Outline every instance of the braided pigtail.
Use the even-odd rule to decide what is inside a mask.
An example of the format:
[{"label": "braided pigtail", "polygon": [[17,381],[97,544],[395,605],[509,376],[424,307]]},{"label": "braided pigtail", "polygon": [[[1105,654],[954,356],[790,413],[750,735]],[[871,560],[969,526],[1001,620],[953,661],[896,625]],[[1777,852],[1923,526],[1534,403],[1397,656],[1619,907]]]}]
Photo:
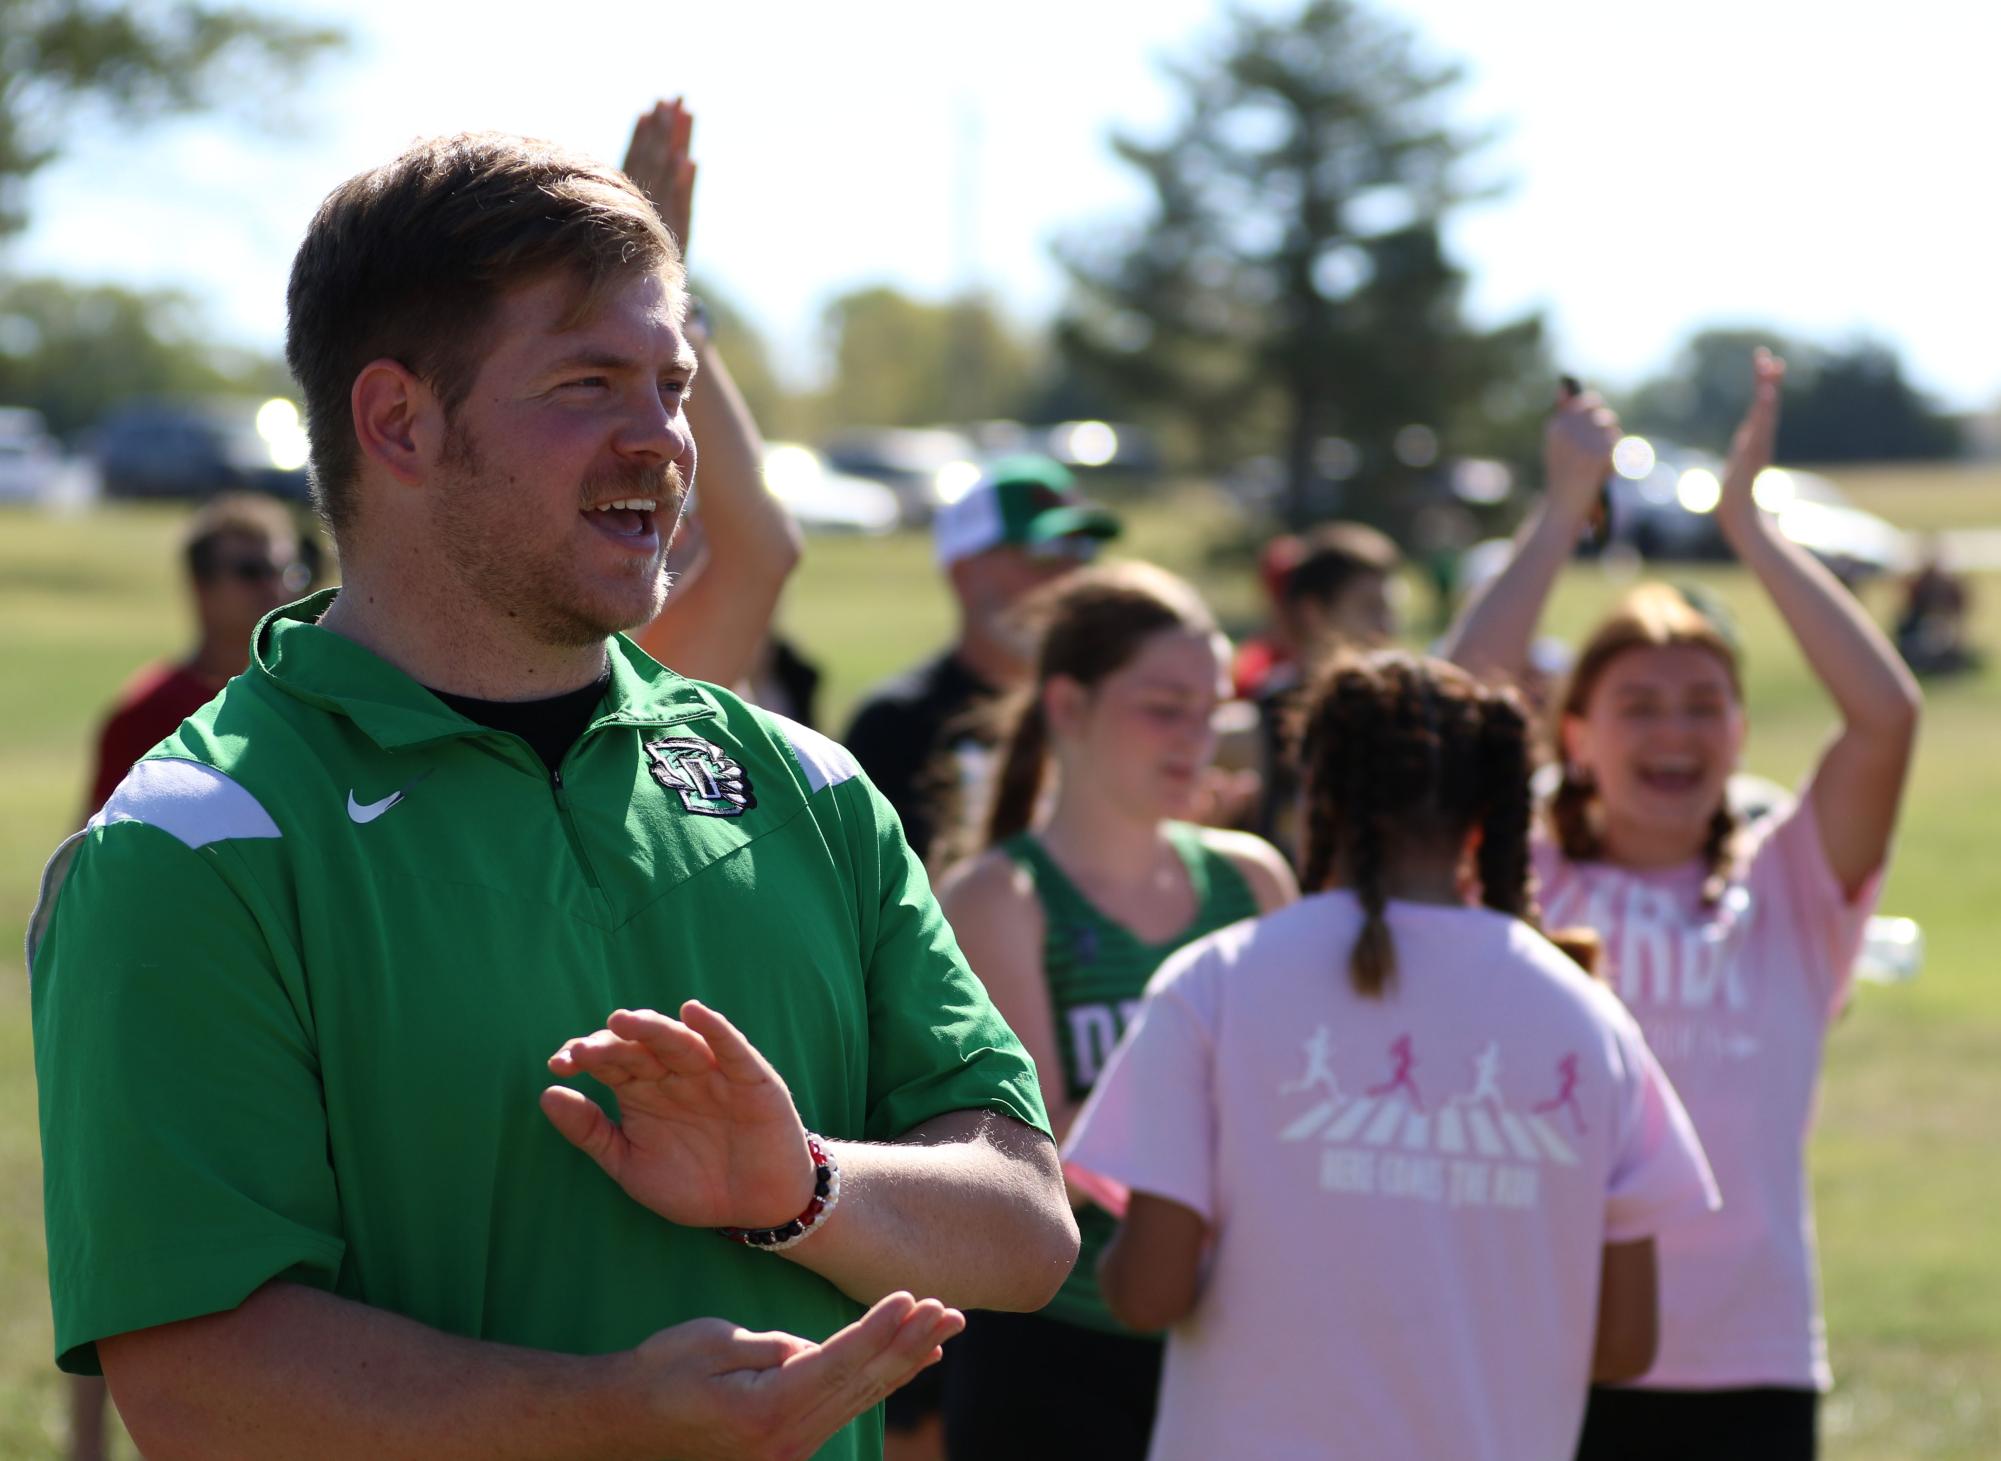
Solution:
[{"label": "braided pigtail", "polygon": [[987,845],[993,846],[1027,829],[1033,816],[1046,774],[1048,733],[1046,717],[1039,694],[1024,695],[1004,744],[987,826]]},{"label": "braided pigtail", "polygon": [[1704,908],[1714,908],[1720,904],[1729,886],[1739,876],[1739,820],[1725,799],[1712,816],[1703,850],[1705,877],[1702,892],[1702,900]]},{"label": "braided pigtail", "polygon": [[1595,796],[1595,784],[1566,764],[1559,785],[1549,802],[1547,812],[1552,832],[1565,857],[1573,862],[1594,860],[1601,856],[1601,845],[1592,820],[1592,807]]},{"label": "braided pigtail", "polygon": [[1485,695],[1479,712],[1479,746],[1485,808],[1480,831],[1477,866],[1484,905],[1537,926],[1541,918],[1535,902],[1529,843],[1533,805],[1527,719],[1511,694],[1501,692]]},{"label": "braided pigtail", "polygon": [[1395,972],[1395,952],[1386,916],[1384,824],[1381,796],[1383,777],[1378,757],[1385,729],[1379,700],[1358,677],[1344,686],[1348,721],[1352,729],[1352,749],[1345,762],[1347,787],[1344,802],[1353,809],[1347,821],[1350,881],[1364,914],[1364,922],[1349,956],[1349,975],[1356,992],[1366,997],[1381,997],[1391,985]]},{"label": "braided pigtail", "polygon": [[[1313,775],[1309,782],[1304,812],[1302,886],[1310,892],[1329,886],[1336,869],[1341,829],[1339,805],[1333,777],[1324,773]],[[1319,759],[1313,754],[1319,746],[1331,742],[1337,746],[1340,739],[1331,734],[1332,728],[1316,724],[1307,734],[1304,764],[1313,765]]]}]

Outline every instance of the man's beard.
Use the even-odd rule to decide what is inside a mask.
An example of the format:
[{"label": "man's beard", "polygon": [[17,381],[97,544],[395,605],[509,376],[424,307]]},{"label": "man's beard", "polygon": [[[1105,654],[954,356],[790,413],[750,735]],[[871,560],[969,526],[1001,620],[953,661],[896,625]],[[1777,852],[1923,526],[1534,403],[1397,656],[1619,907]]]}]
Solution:
[{"label": "man's beard", "polygon": [[469,434],[455,426],[449,429],[443,458],[450,470],[432,501],[433,537],[447,566],[463,589],[520,626],[539,643],[566,648],[597,645],[614,633],[647,624],[661,610],[666,592],[665,558],[688,498],[688,486],[677,463],[651,467],[627,466],[593,475],[579,484],[578,505],[627,498],[649,498],[661,503],[653,518],[661,540],[660,552],[649,560],[633,558],[625,586],[590,584],[569,559],[567,541],[553,548],[510,517],[507,509],[524,497],[516,477],[492,470]]}]

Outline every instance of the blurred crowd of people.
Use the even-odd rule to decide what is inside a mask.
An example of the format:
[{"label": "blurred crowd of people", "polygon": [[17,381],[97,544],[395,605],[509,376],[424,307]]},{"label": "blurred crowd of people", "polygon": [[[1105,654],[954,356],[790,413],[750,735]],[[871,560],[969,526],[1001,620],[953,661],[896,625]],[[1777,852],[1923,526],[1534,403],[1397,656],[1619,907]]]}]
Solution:
[{"label": "blurred crowd of people", "polygon": [[[1308,1456],[1810,1458],[1829,1372],[1803,1163],[1824,1037],[1846,1002],[1861,933],[1880,887],[1920,713],[1913,675],[1964,662],[1965,589],[1934,563],[1913,579],[1894,648],[1839,582],[1770,527],[1750,488],[1769,461],[1785,369],[1763,355],[1716,511],[1738,559],[1778,612],[1836,709],[1836,729],[1805,783],[1748,814],[1729,795],[1748,731],[1742,663],[1730,628],[1700,594],[1642,584],[1570,651],[1541,633],[1544,606],[1592,515],[1620,428],[1604,401],[1578,392],[1556,406],[1545,441],[1546,489],[1506,552],[1486,555],[1442,640],[1410,649],[1405,556],[1375,528],[1341,521],[1271,538],[1256,559],[1267,619],[1233,646],[1193,586],[1118,551],[1121,522],[1048,458],[1005,457],[938,513],[931,532],[957,620],[939,651],[867,693],[836,743],[815,733],[817,671],[771,622],[804,543],[760,481],[758,429],[699,318],[678,327],[701,377],[685,408],[701,467],[664,609],[631,638],[671,672],[780,711],[813,793],[860,772],[886,800],[920,876],[884,900],[929,908],[1024,1052],[1062,1167],[1081,1255],[1046,1303],[984,1309],[887,1399],[891,1458]],[[129,773],[245,670],[258,624],[334,573],[281,504],[234,494],[203,506],[182,545],[198,640],[182,659],[141,671],[104,723],[86,812],[103,838]],[[685,256],[694,194],[686,111],[664,106],[643,116],[625,167]],[[591,680],[573,725],[529,695],[430,685],[452,711],[523,736],[553,774],[612,688]],[[713,755],[654,777],[721,821],[767,794]],[[102,1456],[100,1389],[77,1390],[75,1457]],[[625,1010],[591,1049],[644,1044]],[[610,1139],[583,1115],[557,1129],[586,1149]],[[647,531],[653,510],[603,503]]]}]

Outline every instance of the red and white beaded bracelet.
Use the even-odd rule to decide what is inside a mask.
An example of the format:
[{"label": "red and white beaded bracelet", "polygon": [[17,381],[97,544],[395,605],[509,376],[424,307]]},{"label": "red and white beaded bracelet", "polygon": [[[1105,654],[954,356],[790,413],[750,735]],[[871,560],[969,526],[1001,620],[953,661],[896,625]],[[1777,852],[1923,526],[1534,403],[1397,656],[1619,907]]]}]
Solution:
[{"label": "red and white beaded bracelet", "polygon": [[814,1163],[814,1194],[801,1214],[787,1223],[771,1228],[747,1229],[722,1226],[716,1230],[721,1236],[735,1242],[773,1252],[782,1251],[803,1240],[837,1205],[840,1193],[840,1168],[820,1137],[808,1131],[806,1138],[809,1155]]}]

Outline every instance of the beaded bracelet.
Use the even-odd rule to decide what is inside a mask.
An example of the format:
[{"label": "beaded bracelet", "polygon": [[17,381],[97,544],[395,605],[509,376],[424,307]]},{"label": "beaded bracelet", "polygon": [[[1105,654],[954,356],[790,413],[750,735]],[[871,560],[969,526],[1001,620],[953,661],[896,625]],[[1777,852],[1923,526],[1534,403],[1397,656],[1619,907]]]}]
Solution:
[{"label": "beaded bracelet", "polygon": [[840,1168],[820,1137],[808,1132],[806,1136],[808,1151],[815,1167],[814,1194],[801,1214],[787,1223],[772,1228],[750,1229],[723,1227],[716,1229],[719,1235],[732,1241],[773,1252],[782,1251],[803,1240],[837,1205],[840,1194]]}]

